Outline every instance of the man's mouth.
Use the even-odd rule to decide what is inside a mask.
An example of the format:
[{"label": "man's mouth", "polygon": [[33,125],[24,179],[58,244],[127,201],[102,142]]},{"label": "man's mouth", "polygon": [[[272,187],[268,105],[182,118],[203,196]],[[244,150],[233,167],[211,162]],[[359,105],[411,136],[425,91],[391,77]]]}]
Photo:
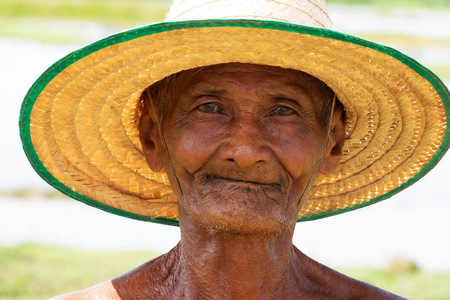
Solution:
[{"label": "man's mouth", "polygon": [[266,178],[263,179],[259,178],[245,178],[244,176],[239,178],[235,177],[227,177],[218,175],[208,174],[204,174],[200,179],[199,183],[203,185],[214,182],[219,183],[224,183],[232,186],[237,189],[242,189],[248,191],[267,190],[265,189],[275,190],[283,194],[287,194],[287,185],[281,180],[269,180]]}]

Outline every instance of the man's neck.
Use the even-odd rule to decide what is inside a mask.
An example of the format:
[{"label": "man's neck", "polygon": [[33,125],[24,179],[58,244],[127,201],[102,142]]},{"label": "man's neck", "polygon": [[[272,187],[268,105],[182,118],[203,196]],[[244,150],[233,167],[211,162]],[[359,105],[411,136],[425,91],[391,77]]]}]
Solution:
[{"label": "man's neck", "polygon": [[185,223],[180,217],[181,242],[169,252],[111,281],[73,295],[73,299],[85,298],[84,295],[95,295],[110,299],[309,299],[400,299],[400,297],[359,281],[350,278],[326,267],[309,258],[292,245],[293,226],[273,236],[233,234],[194,227]]},{"label": "man's neck", "polygon": [[183,283],[185,284],[184,291],[187,298],[217,298],[217,291],[221,291],[224,299],[256,299],[283,298],[298,285],[297,279],[299,274],[294,262],[297,258],[296,253],[292,244],[293,226],[275,235],[253,235],[232,233],[195,227],[189,221],[183,220],[180,247],[181,252],[180,263],[182,269]]}]

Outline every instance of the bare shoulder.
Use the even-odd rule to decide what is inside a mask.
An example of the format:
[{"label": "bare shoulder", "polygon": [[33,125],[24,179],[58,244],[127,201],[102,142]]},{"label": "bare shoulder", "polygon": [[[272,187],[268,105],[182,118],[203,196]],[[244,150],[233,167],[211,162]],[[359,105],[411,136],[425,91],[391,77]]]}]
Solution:
[{"label": "bare shoulder", "polygon": [[297,255],[300,259],[299,262],[302,266],[302,269],[307,272],[304,273],[311,289],[315,291],[316,294],[320,294],[322,299],[375,299],[379,300],[388,299],[406,299],[402,297],[362,281],[347,276],[319,263],[303,254],[300,250],[297,249]]},{"label": "bare shoulder", "polygon": [[59,300],[82,299],[87,299],[85,300],[94,299],[98,300],[105,299],[109,299],[113,300],[117,299],[121,299],[114,287],[110,279],[109,281],[104,282],[84,290],[68,294],[57,296],[50,299],[51,300]]},{"label": "bare shoulder", "polygon": [[385,300],[392,299],[407,299],[400,296],[365,282],[352,278],[333,270],[341,279],[342,277],[342,282],[345,282],[349,288],[350,294],[353,299],[381,299],[379,300],[387,299]]},{"label": "bare shoulder", "polygon": [[118,294],[124,299],[171,299],[176,294],[179,271],[177,267],[178,266],[180,250],[178,246],[169,252],[142,265],[121,276],[116,278],[111,281]]}]

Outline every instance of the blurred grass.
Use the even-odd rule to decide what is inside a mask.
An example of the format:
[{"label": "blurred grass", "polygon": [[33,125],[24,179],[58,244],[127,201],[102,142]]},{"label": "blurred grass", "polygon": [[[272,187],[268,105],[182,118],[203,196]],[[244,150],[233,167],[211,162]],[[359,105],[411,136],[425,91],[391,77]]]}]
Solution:
[{"label": "blurred grass", "polygon": [[145,1],[147,0],[43,0],[0,0],[0,17],[11,18],[50,18],[94,21],[115,26],[137,26],[141,24],[149,23],[154,20],[162,20],[169,6],[169,2],[161,0]]},{"label": "blurred grass", "polygon": [[[7,300],[21,300],[46,299],[55,295],[83,289],[101,282],[116,277],[157,256],[155,253],[145,252],[97,252],[71,249],[49,246],[27,244],[13,247],[0,247],[0,299]],[[343,268],[338,270],[348,275],[370,283],[406,297],[413,299],[433,299],[437,300],[450,299],[450,274],[429,274],[421,272],[416,268],[402,268],[397,267],[384,270],[362,269]]]},{"label": "blurred grass", "polygon": [[55,247],[28,244],[8,248],[0,247],[0,299],[6,300],[13,299],[18,300],[47,299],[55,295],[83,289],[112,278],[116,277],[157,256],[155,253],[143,252],[93,252]]},{"label": "blurred grass", "polygon": [[426,273],[419,271],[404,271],[390,270],[358,269],[342,268],[339,271],[349,276],[369,283],[400,295],[409,299],[422,300],[446,300],[450,299],[450,274],[434,273]]},{"label": "blurred grass", "polygon": [[[156,22],[163,21],[169,7],[169,2],[164,0],[155,0],[149,1],[141,0],[40,0],[0,0],[0,36],[29,39],[41,42],[64,44],[76,43],[83,44],[95,41],[100,38],[122,30]],[[95,33],[98,29],[100,24],[104,33]],[[89,32],[94,30],[94,35]],[[95,28],[91,25],[95,22]],[[77,31],[72,30],[77,27]]]}]

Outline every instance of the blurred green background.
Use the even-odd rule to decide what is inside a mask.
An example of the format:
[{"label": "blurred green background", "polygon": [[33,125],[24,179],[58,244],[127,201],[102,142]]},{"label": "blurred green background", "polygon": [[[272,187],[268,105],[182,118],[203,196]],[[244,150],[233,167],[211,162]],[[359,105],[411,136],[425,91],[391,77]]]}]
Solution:
[{"label": "blurred green background", "polygon": [[[115,32],[163,20],[171,2],[167,0],[73,0],[0,0],[0,36],[7,37],[16,37],[58,44],[71,44],[75,43],[84,44],[97,40],[91,38],[82,30],[63,30],[68,26],[77,24],[86,26],[87,24],[94,23],[100,24],[111,32]],[[328,5],[346,5],[370,7],[384,15],[392,15],[396,9],[410,10],[409,12],[413,18],[415,10],[422,9],[441,11],[450,11],[450,0],[328,0]],[[360,34],[360,37],[398,48],[419,47],[423,45],[450,48],[450,40],[437,38],[412,36],[408,35],[371,32]],[[450,78],[450,67],[438,65],[428,66],[441,77]]]}]

